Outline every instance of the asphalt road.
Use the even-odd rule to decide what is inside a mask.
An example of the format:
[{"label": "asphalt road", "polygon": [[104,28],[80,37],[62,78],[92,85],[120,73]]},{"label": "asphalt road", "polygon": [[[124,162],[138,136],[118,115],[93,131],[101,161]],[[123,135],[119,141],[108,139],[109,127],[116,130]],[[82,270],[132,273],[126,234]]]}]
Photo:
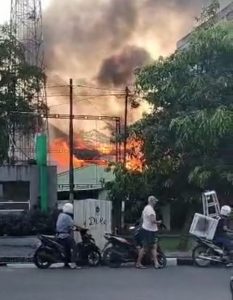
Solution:
[{"label": "asphalt road", "polygon": [[233,270],[221,268],[200,269],[193,267],[170,267],[164,270],[156,270],[152,269],[144,270],[137,270],[133,268],[127,268],[115,269],[103,268],[74,270],[52,269],[48,270],[26,269],[14,269],[9,267],[7,268],[0,268],[0,299],[5,300],[100,300],[145,300],[143,299],[163,300],[230,300],[229,280]]}]

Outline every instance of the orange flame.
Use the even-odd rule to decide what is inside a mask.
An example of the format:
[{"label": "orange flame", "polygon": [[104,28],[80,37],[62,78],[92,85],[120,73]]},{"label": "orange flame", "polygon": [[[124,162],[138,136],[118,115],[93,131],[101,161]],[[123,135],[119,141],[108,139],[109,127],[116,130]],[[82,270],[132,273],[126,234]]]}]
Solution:
[{"label": "orange flame", "polygon": [[[85,143],[80,137],[75,139],[74,146],[80,150],[85,149],[92,150],[96,150],[99,154],[98,158],[94,157],[93,159],[80,159],[73,155],[73,160],[74,168],[81,168],[93,164],[104,166],[107,166],[114,156],[116,150],[115,145],[96,142],[95,145]],[[68,144],[66,140],[62,138],[57,138],[52,141],[49,148],[50,160],[58,166],[58,171],[63,171],[68,170],[69,166],[69,148]],[[128,140],[127,147],[127,161],[126,166],[129,170],[142,172],[144,166],[144,159],[142,151],[143,143],[142,141],[136,138],[132,138]],[[121,151],[123,154],[123,149]]]},{"label": "orange flame", "polygon": [[127,169],[134,171],[142,172],[143,170],[145,165],[145,161],[144,156],[142,149],[144,144],[143,141],[137,138],[133,137],[133,138],[128,139],[127,146],[127,150],[126,165]]}]

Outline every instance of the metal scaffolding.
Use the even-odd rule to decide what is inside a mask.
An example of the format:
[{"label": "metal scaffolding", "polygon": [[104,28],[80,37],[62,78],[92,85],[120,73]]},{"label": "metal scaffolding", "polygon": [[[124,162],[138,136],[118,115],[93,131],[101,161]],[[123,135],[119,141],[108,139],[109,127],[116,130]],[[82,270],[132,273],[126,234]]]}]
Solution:
[{"label": "metal scaffolding", "polygon": [[[29,65],[37,67],[44,72],[44,48],[43,43],[42,20],[42,15],[41,0],[11,0],[11,16],[10,23],[11,35],[15,37],[16,43],[20,42],[23,46],[25,59]],[[25,134],[17,124],[10,124],[11,128],[11,132],[9,140],[10,147],[9,148],[9,156],[11,163],[24,162],[34,158],[35,152],[35,136],[36,132],[41,131],[41,126],[44,131],[48,131],[48,122],[41,123],[38,117],[36,128],[30,128]],[[46,84],[45,80],[41,85],[41,81],[38,80],[38,86],[37,91],[34,95],[33,100],[36,105],[38,113],[41,111],[41,107],[47,107],[46,90]],[[15,61],[14,56],[11,61]],[[12,72],[14,72],[14,67],[12,67]]]}]

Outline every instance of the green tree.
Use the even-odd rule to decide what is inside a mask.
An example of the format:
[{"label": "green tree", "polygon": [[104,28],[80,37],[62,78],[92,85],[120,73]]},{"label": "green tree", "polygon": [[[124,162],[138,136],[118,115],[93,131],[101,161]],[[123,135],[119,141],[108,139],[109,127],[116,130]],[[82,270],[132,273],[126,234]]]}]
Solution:
[{"label": "green tree", "polygon": [[[10,32],[9,27],[3,25],[0,29],[0,117],[1,115],[0,124],[0,129],[1,133],[0,142],[0,163],[2,163],[8,159],[9,135],[13,125],[18,128],[17,129],[25,132],[25,133],[35,126],[35,118],[31,116],[20,114],[20,112],[33,112],[38,108],[36,96],[42,85],[44,79],[44,75],[41,69],[28,64],[25,58],[25,53],[23,45],[18,41],[15,38]],[[47,109],[42,106],[38,109],[43,112]],[[12,114],[12,112],[19,112],[16,114]]]},{"label": "green tree", "polygon": [[[137,216],[140,212],[141,207],[137,205],[143,202],[150,192],[150,189],[144,174],[139,171],[131,170],[127,169],[121,164],[117,164],[112,166],[115,179],[113,182],[106,183],[106,189],[109,190],[109,196],[113,206],[114,226],[121,229],[121,219],[122,213],[121,215],[122,202],[131,203],[133,208],[129,211],[134,214],[132,215]],[[128,220],[135,221],[129,214]]]},{"label": "green tree", "polygon": [[[207,14],[203,12],[205,24],[196,29],[191,36],[188,46],[185,50],[176,52],[167,58],[160,58],[151,65],[144,68],[137,73],[137,89],[153,107],[153,112],[145,117],[133,127],[133,131],[144,140],[144,150],[146,162],[161,195],[165,195],[186,202],[190,202],[190,210],[200,197],[200,192],[206,189],[216,189],[224,200],[232,196],[233,186],[233,174],[232,170],[233,160],[231,153],[233,145],[233,120],[232,116],[233,110],[232,100],[233,86],[233,22],[215,24],[207,21],[215,18],[218,6],[216,1],[211,7],[211,13],[208,20]],[[190,221],[190,215],[187,210],[187,220]]]}]

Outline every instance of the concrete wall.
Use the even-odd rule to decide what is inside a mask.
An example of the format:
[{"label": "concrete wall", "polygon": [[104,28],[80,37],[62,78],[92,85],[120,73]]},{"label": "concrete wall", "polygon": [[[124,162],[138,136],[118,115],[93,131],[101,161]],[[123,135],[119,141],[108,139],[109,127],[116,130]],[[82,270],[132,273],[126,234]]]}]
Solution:
[{"label": "concrete wall", "polygon": [[[30,186],[30,206],[38,205],[39,197],[40,196],[39,191],[39,170],[38,166],[34,165],[21,165],[17,166],[0,166],[0,182],[11,182],[15,181],[20,182],[20,181],[29,182]],[[49,206],[51,207],[55,206],[57,199],[57,170],[55,166],[48,166],[48,182],[49,192],[48,190],[49,196]]]}]

